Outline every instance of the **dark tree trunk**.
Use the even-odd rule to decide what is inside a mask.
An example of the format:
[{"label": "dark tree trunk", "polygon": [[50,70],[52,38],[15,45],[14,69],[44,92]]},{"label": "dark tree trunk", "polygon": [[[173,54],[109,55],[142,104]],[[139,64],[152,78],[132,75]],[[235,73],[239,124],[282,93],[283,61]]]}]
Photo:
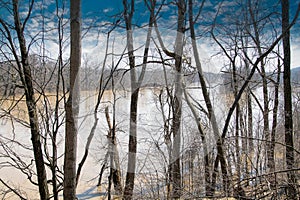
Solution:
[{"label": "dark tree trunk", "polygon": [[147,62],[152,29],[154,20],[155,0],[150,1],[151,5],[147,4],[151,11],[150,15],[149,26],[145,45],[144,54],[143,60],[142,71],[139,77],[137,78],[135,67],[135,62],[133,42],[133,38],[132,19],[134,12],[135,4],[134,0],[132,0],[128,4],[127,0],[123,0],[123,4],[124,10],[123,12],[126,26],[127,36],[127,47],[129,60],[130,74],[131,88],[130,111],[129,139],[128,150],[129,148],[128,157],[128,161],[124,192],[123,195],[123,199],[133,199],[133,194],[135,175],[136,164],[137,142],[137,120],[138,104],[139,90],[143,81],[144,76]]},{"label": "dark tree trunk", "polygon": [[[228,187],[227,166],[223,149],[223,142],[221,141],[220,134],[215,114],[211,101],[203,72],[202,73],[202,68],[197,48],[195,30],[194,31],[193,9],[193,1],[189,0],[189,18],[190,30],[192,42],[193,51],[197,69],[198,70],[198,74],[200,81],[202,92],[208,112],[209,121],[211,122],[213,130],[214,135],[217,145],[218,157],[217,155],[216,161],[218,162],[222,161],[221,165],[223,176],[225,182],[224,188]],[[214,188],[215,184],[213,182],[215,177],[216,179],[216,174],[217,168],[214,168],[214,170],[212,176],[212,181],[211,183],[209,179],[211,175],[206,172],[206,195],[208,196],[212,196],[214,192]],[[215,162],[215,163],[214,167],[218,167],[218,163]],[[209,158],[205,157],[205,160]],[[203,7],[204,2],[204,0],[202,5]]]},{"label": "dark tree trunk", "polygon": [[287,169],[292,171],[287,172],[288,182],[287,195],[289,199],[297,199],[296,183],[296,179],[295,172],[291,170],[293,169],[295,160],[294,160],[293,125],[292,104],[292,93],[291,86],[290,57],[291,57],[290,50],[290,31],[288,30],[289,24],[289,0],[281,0],[282,8],[282,32],[286,33],[283,38],[284,63],[283,62],[284,68],[283,80],[284,84],[284,99],[285,129],[285,133],[286,155],[286,163]]},{"label": "dark tree trunk", "polygon": [[127,46],[129,61],[130,70],[131,88],[130,111],[129,137],[128,150],[129,150],[128,155],[128,162],[127,169],[123,199],[125,200],[132,199],[134,186],[135,175],[136,163],[137,141],[137,108],[139,89],[137,86],[135,67],[134,49],[133,45],[132,24],[132,19],[134,11],[134,0],[129,3],[125,0],[123,0],[124,12],[124,16],[126,25],[127,37]]},{"label": "dark tree trunk", "polygon": [[137,109],[138,95],[139,91],[137,88],[136,90],[132,92],[131,96],[130,111],[130,126],[129,139],[128,150],[129,148],[128,157],[128,163],[126,177],[123,200],[124,199],[132,199],[134,186],[135,174],[136,162],[137,142],[137,114]]},{"label": "dark tree trunk", "polygon": [[[39,126],[39,122],[37,112],[36,101],[34,95],[33,82],[31,74],[31,70],[30,66],[28,62],[28,53],[26,45],[26,41],[24,35],[24,27],[20,21],[19,10],[19,0],[12,0],[13,7],[15,27],[17,34],[20,47],[21,57],[21,63],[17,63],[22,66],[18,68],[22,71],[19,71],[22,82],[25,91],[26,103],[30,125],[31,135],[31,139],[33,147],[35,162],[36,166],[38,183],[40,196],[41,199],[49,199],[49,192],[47,182],[47,177],[46,173],[45,166],[41,144],[41,140]],[[33,2],[30,3],[33,5]]]},{"label": "dark tree trunk", "polygon": [[[274,88],[275,92],[274,97],[274,102],[273,113],[272,126],[270,138],[271,139],[270,144],[270,153],[268,163],[271,172],[275,172],[275,147],[276,135],[277,123],[278,125],[277,118],[279,102],[279,88],[280,84],[281,68],[279,59],[278,58],[277,78],[276,82],[273,84],[275,84]],[[274,189],[276,189],[276,174],[274,174],[273,180],[271,183],[272,185],[270,186]],[[277,195],[277,191],[276,194],[274,195]]]}]

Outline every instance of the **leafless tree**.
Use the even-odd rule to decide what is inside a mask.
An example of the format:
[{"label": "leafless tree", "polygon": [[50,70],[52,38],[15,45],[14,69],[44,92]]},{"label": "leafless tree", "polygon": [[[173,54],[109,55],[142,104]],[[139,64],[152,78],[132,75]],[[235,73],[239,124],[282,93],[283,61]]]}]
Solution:
[{"label": "leafless tree", "polygon": [[[249,56],[246,52],[246,51],[243,52],[243,56],[247,59],[247,63],[251,64],[252,68],[250,72],[246,78],[244,78],[244,82],[236,93],[234,101],[229,110],[228,114],[226,118],[224,128],[223,126],[222,138],[224,139],[228,130],[230,119],[234,111],[234,110],[238,109],[239,102],[245,89],[246,89],[249,83],[252,78],[257,67],[268,55],[272,53],[274,48],[278,45],[279,41],[284,37],[285,37],[286,32],[285,31],[290,29],[292,25],[293,25],[295,21],[294,21],[290,24],[289,24],[280,36],[273,40],[272,44],[268,45],[269,46],[264,49],[268,49],[264,52],[258,53],[259,54],[255,62],[252,62]],[[212,34],[213,38],[221,48],[224,53],[231,63],[235,63],[232,56],[226,48],[224,47],[216,36],[213,29]],[[269,112],[269,106],[267,101],[268,95],[267,87],[265,84],[264,92],[266,93],[265,96],[265,105],[263,106],[260,105],[260,102],[256,101],[260,106],[263,113],[265,113],[264,116],[266,116],[266,112]],[[272,142],[270,139],[269,122],[264,123],[267,128],[266,127],[265,132],[268,128],[268,134],[269,134],[268,138],[266,142],[266,148],[269,149],[268,151],[271,156],[273,154],[270,150]],[[257,47],[258,33],[256,33],[256,37],[252,35],[251,36],[254,41]],[[274,144],[274,131],[272,137],[273,142]],[[237,47],[237,43],[234,43],[233,47]],[[293,20],[297,19],[297,14],[296,14],[294,19]],[[267,84],[267,77],[264,83]],[[275,104],[275,112],[276,110],[276,102]],[[267,116],[265,120],[269,120]],[[270,157],[269,156],[269,161],[271,161]],[[253,19],[253,14],[252,16],[252,21]],[[238,123],[237,120],[236,123]],[[275,124],[276,126],[276,121]]]},{"label": "leafless tree", "polygon": [[[32,69],[28,59],[29,59],[29,55],[28,48],[24,34],[28,20],[32,13],[32,9],[35,1],[30,1],[29,6],[28,12],[26,15],[25,19],[21,22],[20,13],[20,2],[17,0],[12,0],[11,5],[11,10],[14,20],[13,22],[14,24],[12,28],[9,23],[0,18],[0,22],[2,27],[1,31],[4,33],[8,45],[11,50],[17,66],[19,75],[24,89],[24,93],[26,98],[26,104],[28,112],[28,116],[30,124],[31,136],[36,167],[38,179],[39,191],[41,199],[49,199],[49,192],[47,182],[47,178],[44,159],[42,149],[41,138],[41,134],[39,125],[39,121],[37,112],[37,108],[34,90],[33,86]],[[14,42],[13,35],[17,35],[19,49]]]},{"label": "leafless tree", "polygon": [[[290,61],[291,57],[290,50],[290,41],[289,18],[289,0],[281,0],[282,8],[282,30],[285,34],[283,38],[283,48],[284,58],[283,62],[284,70],[283,78],[284,86],[284,107],[285,129],[285,133],[286,155],[286,161],[287,169],[290,170],[294,168],[294,161],[295,163],[294,154],[294,141],[293,126],[292,103],[292,97],[291,82]],[[294,170],[287,173],[288,177],[288,182],[287,195],[289,199],[297,199],[298,197],[296,187],[295,185],[297,181]],[[297,8],[300,9],[300,3]]]},{"label": "leafless tree", "polygon": [[123,5],[124,9],[123,16],[125,21],[127,38],[127,52],[129,61],[130,73],[131,90],[130,111],[129,141],[128,146],[129,151],[128,154],[128,163],[126,177],[123,199],[132,199],[133,192],[134,186],[135,175],[136,165],[137,141],[137,107],[139,92],[144,77],[148,56],[150,42],[152,31],[154,16],[155,1],[144,1],[151,10],[149,19],[148,28],[143,58],[142,70],[141,74],[137,77],[136,70],[136,62],[134,54],[135,49],[133,43],[133,26],[132,19],[134,14],[135,4],[134,0],[129,1],[123,0]]},{"label": "leafless tree", "polygon": [[77,199],[76,194],[76,171],[77,149],[77,139],[78,129],[77,125],[79,110],[79,80],[79,69],[81,65],[81,0],[72,0],[70,6],[70,24],[71,40],[70,67],[70,88],[68,100],[65,106],[66,115],[65,142],[64,165],[64,188],[63,193],[64,199],[68,199],[72,200]]},{"label": "leafless tree", "polygon": [[[193,1],[189,0],[189,17],[190,31],[192,43],[193,51],[197,69],[200,82],[202,91],[202,94],[205,100],[206,108],[207,108],[208,116],[212,126],[213,132],[217,145],[217,153],[218,151],[217,157],[218,161],[215,162],[215,168],[213,173],[214,173],[216,172],[216,168],[218,168],[218,164],[220,161],[221,165],[223,179],[224,189],[227,190],[229,182],[227,168],[227,164],[225,159],[224,148],[221,140],[220,135],[218,124],[217,122],[215,113],[211,99],[209,95],[208,89],[203,72],[197,48],[195,30],[194,26],[195,22],[193,18]],[[206,190],[206,194],[210,196],[214,193],[215,175],[213,174],[212,177],[213,178],[210,186],[208,186],[209,182],[205,182],[207,185]],[[208,173],[206,179],[208,181],[210,176],[208,170],[205,172]],[[202,5],[203,7],[204,1],[203,0],[202,3],[203,1]]]},{"label": "leafless tree", "polygon": [[175,70],[174,91],[174,95],[172,99],[173,113],[171,131],[173,138],[171,154],[171,188],[172,186],[171,198],[179,198],[182,194],[182,188],[181,165],[180,157],[181,145],[181,129],[182,103],[183,87],[182,83],[182,79],[183,49],[185,38],[185,34],[186,30],[185,25],[185,20],[187,8],[187,5],[185,1],[180,0],[175,2],[177,9],[177,30],[176,34],[174,52],[171,52],[166,49],[157,26],[157,23],[155,23],[155,28],[158,39],[161,47],[164,53],[168,56],[175,60],[175,64],[174,68]]}]

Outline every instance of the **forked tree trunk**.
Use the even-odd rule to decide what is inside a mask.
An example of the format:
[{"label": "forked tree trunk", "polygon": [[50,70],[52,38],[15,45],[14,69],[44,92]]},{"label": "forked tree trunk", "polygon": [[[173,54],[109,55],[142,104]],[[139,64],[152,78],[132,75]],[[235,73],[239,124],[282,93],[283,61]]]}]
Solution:
[{"label": "forked tree trunk", "polygon": [[[108,150],[108,154],[110,158],[110,171],[109,180],[108,195],[108,199],[111,199],[111,187],[112,183],[113,183],[116,194],[119,195],[122,193],[122,187],[121,174],[119,160],[119,155],[116,144],[116,137],[115,132],[116,134],[115,119],[115,107],[116,101],[114,96],[113,115],[113,122],[111,122],[109,114],[108,107],[105,108],[105,114],[107,123],[109,128],[108,135],[108,143],[109,141]],[[113,89],[114,91],[114,87],[113,85]]]},{"label": "forked tree trunk", "polygon": [[216,142],[218,154],[217,155],[216,161],[214,165],[214,170],[212,176],[212,180],[210,187],[206,187],[206,195],[209,196],[213,195],[215,188],[215,181],[217,180],[213,180],[216,176],[219,161],[221,164],[221,168],[223,179],[224,187],[225,189],[229,187],[229,183],[227,171],[227,165],[223,148],[223,143],[219,130],[215,114],[209,94],[203,73],[196,42],[196,37],[194,28],[193,13],[193,1],[189,0],[189,16],[190,30],[192,42],[193,51],[199,78],[201,86],[202,92],[208,112],[208,114],[209,120],[212,126],[213,131]]},{"label": "forked tree trunk", "polygon": [[123,199],[132,199],[133,195],[134,184],[135,176],[136,163],[137,143],[137,117],[139,90],[143,81],[144,76],[146,67],[151,36],[152,28],[154,17],[155,0],[150,1],[151,5],[151,9],[149,24],[145,46],[144,53],[142,68],[142,71],[139,77],[136,77],[135,60],[134,54],[133,37],[132,19],[134,12],[135,4],[134,0],[132,0],[128,4],[127,0],[123,0],[123,4],[124,10],[123,12],[126,26],[127,38],[127,48],[129,60],[130,74],[131,88],[130,111],[129,137],[128,150],[128,161],[124,192],[123,193]]},{"label": "forked tree trunk", "polygon": [[63,195],[64,199],[72,200],[76,199],[76,170],[77,148],[77,139],[78,129],[77,125],[79,110],[79,70],[81,63],[81,0],[71,0],[70,5],[71,44],[70,63],[70,90],[68,100],[65,106],[66,116],[65,140],[64,167],[64,183],[63,181],[64,188]]},{"label": "forked tree trunk", "polygon": [[[207,140],[204,132],[202,128],[201,123],[199,119],[199,114],[198,116],[197,111],[194,107],[190,99],[186,90],[187,89],[183,89],[185,99],[191,111],[195,121],[197,125],[197,128],[203,144],[203,148],[204,166],[204,174],[205,188],[205,192],[206,196],[210,196],[210,178],[211,180],[210,171],[210,164],[208,147]],[[193,181],[192,184],[194,184]],[[193,163],[192,164],[193,166]]]}]

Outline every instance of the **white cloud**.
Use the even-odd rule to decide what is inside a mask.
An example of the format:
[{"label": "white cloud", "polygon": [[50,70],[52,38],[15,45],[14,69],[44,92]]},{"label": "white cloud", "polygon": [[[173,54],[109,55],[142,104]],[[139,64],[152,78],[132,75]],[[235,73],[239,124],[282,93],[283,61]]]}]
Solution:
[{"label": "white cloud", "polygon": [[105,13],[108,13],[114,10],[113,8],[107,8],[103,9],[104,14]]}]

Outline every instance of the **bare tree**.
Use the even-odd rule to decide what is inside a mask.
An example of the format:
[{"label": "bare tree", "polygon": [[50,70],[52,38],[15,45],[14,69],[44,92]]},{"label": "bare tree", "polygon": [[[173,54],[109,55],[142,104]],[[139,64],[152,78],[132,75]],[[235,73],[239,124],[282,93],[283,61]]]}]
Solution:
[{"label": "bare tree", "polygon": [[[294,167],[294,161],[295,163],[294,154],[293,122],[292,107],[292,97],[291,82],[290,61],[291,57],[290,50],[290,42],[289,19],[289,0],[281,0],[282,8],[282,30],[285,34],[283,38],[283,42],[284,64],[283,62],[284,68],[283,80],[284,84],[284,108],[285,128],[285,132],[286,154],[286,164],[288,170],[292,170]],[[297,199],[298,197],[295,184],[297,182],[294,170],[287,173],[288,178],[288,182],[287,195],[289,199]],[[299,6],[300,8],[300,3]]]},{"label": "bare tree", "polygon": [[[252,68],[249,72],[248,76],[243,80],[245,80],[236,94],[234,101],[231,106],[228,112],[223,129],[222,134],[222,140],[224,140],[228,130],[230,121],[232,116],[235,109],[237,109],[239,102],[244,92],[252,78],[257,68],[266,57],[273,52],[273,49],[277,46],[280,41],[285,35],[289,29],[293,26],[298,16],[299,8],[296,14],[293,19],[292,23],[287,25],[285,29],[281,32],[283,33],[275,39],[273,40],[272,44],[268,45],[268,47],[264,48],[268,50],[266,50],[260,54],[259,54],[254,63],[252,60],[246,53],[246,51],[243,52],[244,56],[252,66]],[[221,48],[222,50],[225,54],[227,58],[232,59],[226,48],[222,45],[216,37],[213,31],[212,30],[212,35],[214,39]],[[260,106],[262,111],[264,110],[263,105],[262,107],[258,101],[259,100],[256,100]],[[263,169],[262,164],[261,162],[260,164],[262,169]],[[217,158],[216,160],[215,164],[217,162]]]},{"label": "bare tree", "polygon": [[128,155],[128,163],[125,184],[123,199],[132,199],[133,193],[135,176],[136,164],[137,142],[137,114],[139,91],[144,77],[147,61],[153,23],[154,18],[155,0],[149,2],[149,4],[145,1],[148,6],[151,9],[146,40],[143,58],[142,69],[141,74],[137,78],[136,69],[136,63],[134,53],[135,49],[133,43],[133,26],[132,19],[134,14],[135,4],[134,0],[129,1],[123,0],[123,4],[124,10],[123,15],[125,22],[126,26],[127,40],[127,52],[129,61],[131,89],[130,110],[129,140],[128,147],[129,150]]},{"label": "bare tree", "polygon": [[[223,143],[220,137],[220,133],[215,113],[211,99],[209,95],[208,89],[203,72],[200,60],[199,54],[197,49],[195,29],[194,27],[195,21],[193,18],[193,1],[189,0],[189,18],[190,30],[192,42],[193,51],[200,83],[201,84],[202,94],[204,98],[208,113],[209,120],[211,123],[215,140],[216,140],[217,150],[218,154],[217,155],[217,160],[219,160],[215,162],[214,170],[213,173],[216,173],[216,168],[218,168],[218,164],[220,160],[221,166],[223,179],[224,189],[227,190],[228,188],[229,182],[227,168],[227,164],[225,158]],[[213,194],[214,193],[215,183],[215,178],[216,178],[215,174],[213,174],[212,179],[213,179],[210,186],[208,186],[209,182],[208,181],[210,176],[211,175],[207,174],[206,181],[207,186],[206,189],[206,194],[209,196]],[[203,5],[205,1],[202,1],[202,7]],[[208,171],[205,173],[209,173]]]},{"label": "bare tree", "polygon": [[[262,78],[263,96],[263,131],[266,142],[266,150],[267,162],[267,166],[270,171],[275,171],[275,165],[273,155],[274,155],[273,150],[271,144],[271,135],[269,125],[269,113],[270,111],[269,106],[270,108],[269,101],[269,93],[267,75],[265,68],[266,68],[265,62],[263,59],[260,64],[260,74]],[[262,54],[262,46],[261,37],[259,29],[259,23],[258,16],[257,16],[259,11],[258,7],[254,8],[250,1],[248,1],[248,7],[250,15],[251,23],[252,21],[254,31],[254,35],[253,36],[250,32],[251,37],[254,41],[259,56],[263,55]],[[272,189],[275,187],[275,177],[270,177],[270,181]],[[254,5],[258,6],[258,2]],[[277,113],[274,114],[277,115]]]},{"label": "bare tree", "polygon": [[[12,12],[14,21],[14,25],[13,29],[15,33],[10,32],[10,25],[2,19],[0,19],[0,22],[3,28],[2,31],[5,34],[7,42],[11,50],[17,66],[19,75],[23,86],[26,99],[26,103],[30,125],[31,134],[31,138],[36,167],[38,178],[38,182],[40,197],[42,199],[49,199],[49,192],[47,182],[47,178],[44,159],[43,154],[41,140],[41,134],[39,126],[39,122],[35,97],[33,86],[33,80],[31,72],[32,71],[31,67],[29,63],[29,54],[24,33],[27,23],[31,15],[34,1],[29,1],[29,8],[24,21],[21,21],[20,15],[19,4],[19,0],[12,0]],[[19,49],[15,46],[13,36],[15,34],[17,35]]]},{"label": "bare tree", "polygon": [[175,43],[175,52],[174,50],[175,68],[176,72],[175,76],[174,97],[173,101],[174,109],[173,113],[172,130],[173,135],[174,139],[173,138],[172,159],[172,194],[171,198],[175,199],[180,197],[182,193],[182,184],[180,155],[181,141],[181,127],[182,105],[182,96],[183,92],[182,77],[182,62],[184,41],[185,27],[185,18],[187,6],[184,0],[181,0],[176,3],[178,9],[177,13],[178,13],[177,33]]},{"label": "bare tree", "polygon": [[70,67],[70,88],[68,100],[65,106],[66,116],[65,142],[64,173],[64,189],[63,193],[64,199],[68,199],[72,200],[76,199],[76,170],[77,148],[77,139],[78,129],[77,125],[79,110],[79,70],[81,63],[81,0],[72,0],[70,6],[70,14],[71,36],[71,40]]},{"label": "bare tree", "polygon": [[158,39],[161,47],[164,53],[168,56],[175,60],[175,64],[174,68],[175,70],[174,91],[174,95],[172,98],[172,112],[173,116],[172,119],[171,132],[173,136],[173,140],[171,152],[171,188],[172,186],[171,198],[179,198],[182,194],[182,183],[180,154],[181,150],[181,127],[182,105],[183,86],[182,79],[183,49],[185,38],[185,32],[186,30],[185,25],[185,21],[187,6],[186,2],[182,0],[178,0],[175,4],[177,8],[177,29],[174,47],[174,52],[168,51],[163,43],[156,21],[155,24],[155,28]]}]

